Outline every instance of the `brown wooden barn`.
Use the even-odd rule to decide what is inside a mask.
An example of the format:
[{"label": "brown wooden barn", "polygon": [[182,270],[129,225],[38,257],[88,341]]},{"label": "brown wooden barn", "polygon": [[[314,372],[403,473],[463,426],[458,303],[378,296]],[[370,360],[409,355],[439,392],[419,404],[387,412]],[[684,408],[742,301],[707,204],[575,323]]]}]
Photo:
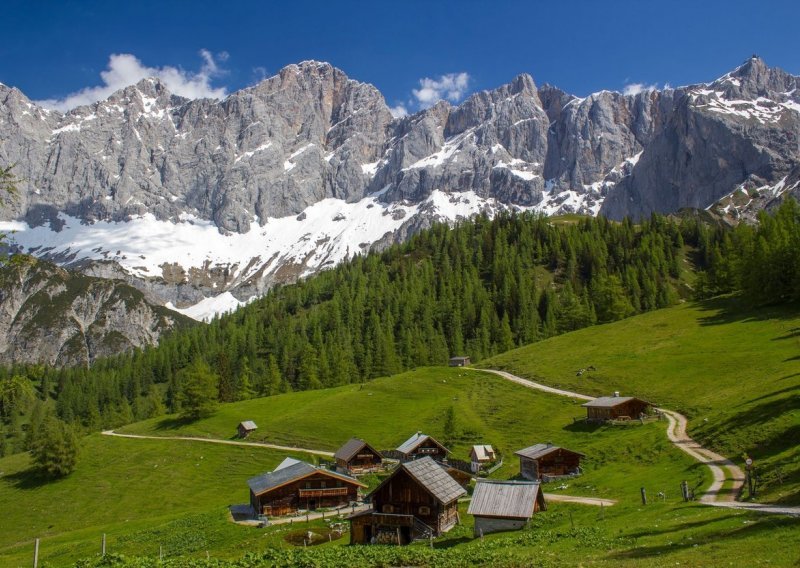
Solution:
[{"label": "brown wooden barn", "polygon": [[243,421],[238,424],[237,429],[239,439],[240,438],[246,438],[249,434],[257,429],[257,425],[252,421]]},{"label": "brown wooden barn", "polygon": [[520,474],[526,479],[538,481],[548,477],[553,477],[580,473],[580,461],[584,454],[547,443],[545,444],[537,444],[515,452],[520,459]]},{"label": "brown wooden barn", "polygon": [[383,468],[383,459],[381,453],[363,440],[356,438],[352,438],[335,453],[334,457],[338,471],[352,475],[357,475],[379,471]]},{"label": "brown wooden barn", "polygon": [[458,499],[467,492],[437,463],[428,456],[402,464],[368,496],[373,506],[371,510],[351,516],[351,544],[408,544],[413,540],[439,536],[458,523]]},{"label": "brown wooden barn", "polygon": [[546,509],[544,495],[538,482],[500,481],[480,479],[476,484],[467,514],[474,515],[474,535],[478,537],[489,533],[523,528],[529,521],[535,512]]},{"label": "brown wooden barn", "polygon": [[468,366],[472,363],[469,356],[456,356],[450,358],[448,363],[450,367],[463,367]]},{"label": "brown wooden barn", "polygon": [[367,486],[352,477],[294,460],[285,460],[282,466],[273,471],[248,480],[251,507],[256,515],[281,516],[294,513],[301,509],[312,510],[319,508],[333,508],[345,505],[358,499],[358,489]]},{"label": "brown wooden barn", "polygon": [[441,461],[446,459],[449,450],[433,438],[421,432],[417,432],[395,450],[399,454],[401,461],[408,461],[424,457],[430,457],[437,461]]},{"label": "brown wooden barn", "polygon": [[581,405],[587,409],[587,420],[593,422],[601,422],[611,420],[624,420],[637,419],[652,405],[648,402],[634,397],[622,397],[616,392],[614,396],[597,398]]}]

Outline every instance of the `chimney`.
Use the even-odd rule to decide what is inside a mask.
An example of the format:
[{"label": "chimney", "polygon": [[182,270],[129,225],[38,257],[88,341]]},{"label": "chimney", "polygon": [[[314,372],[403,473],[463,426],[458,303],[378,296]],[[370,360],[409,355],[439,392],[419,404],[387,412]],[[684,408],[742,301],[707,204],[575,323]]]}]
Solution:
[{"label": "chimney", "polygon": [[620,392],[618,391],[614,391],[614,397],[618,397],[620,396]]}]

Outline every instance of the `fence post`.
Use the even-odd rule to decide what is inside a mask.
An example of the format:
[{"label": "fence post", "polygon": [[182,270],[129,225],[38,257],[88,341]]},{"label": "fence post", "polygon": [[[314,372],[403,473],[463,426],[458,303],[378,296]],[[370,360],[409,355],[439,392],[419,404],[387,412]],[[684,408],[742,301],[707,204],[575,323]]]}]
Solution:
[{"label": "fence post", "polygon": [[39,548],[40,543],[40,539],[36,537],[35,542],[34,556],[34,560],[33,564],[34,568],[38,568]]},{"label": "fence post", "polygon": [[689,494],[688,483],[685,479],[681,484],[681,488],[682,494],[683,497],[685,502],[689,502]]},{"label": "fence post", "polygon": [[641,490],[641,496],[642,504],[645,505],[647,504],[647,500],[646,491],[644,487],[641,487],[640,492]]},{"label": "fence post", "polygon": [[102,538],[102,556],[105,556],[106,554],[106,535],[107,534],[103,533]]}]

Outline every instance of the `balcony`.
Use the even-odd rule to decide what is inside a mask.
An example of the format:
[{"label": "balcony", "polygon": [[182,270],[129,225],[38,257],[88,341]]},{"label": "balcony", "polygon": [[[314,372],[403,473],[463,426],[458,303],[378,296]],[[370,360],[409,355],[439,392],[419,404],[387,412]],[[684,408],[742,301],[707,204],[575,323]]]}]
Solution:
[{"label": "balcony", "polygon": [[335,497],[340,496],[348,496],[348,487],[335,487],[333,488],[299,489],[299,496],[301,499],[312,498]]}]

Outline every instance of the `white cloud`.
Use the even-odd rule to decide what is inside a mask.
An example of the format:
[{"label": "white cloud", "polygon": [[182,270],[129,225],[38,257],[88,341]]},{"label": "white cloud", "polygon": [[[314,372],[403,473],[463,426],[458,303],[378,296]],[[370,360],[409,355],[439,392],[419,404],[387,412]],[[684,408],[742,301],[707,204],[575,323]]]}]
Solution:
[{"label": "white cloud", "polygon": [[409,114],[408,110],[404,104],[400,103],[393,107],[389,107],[389,110],[394,118],[401,118],[406,116]]},{"label": "white cloud", "polygon": [[635,95],[645,91],[650,91],[658,89],[658,84],[653,84],[649,85],[642,83],[629,83],[624,86],[623,91],[623,95]]},{"label": "white cloud", "polygon": [[419,107],[424,109],[433,105],[440,100],[445,99],[453,102],[457,102],[463,98],[467,91],[471,79],[468,73],[462,72],[460,73],[449,73],[441,76],[437,79],[433,79],[426,77],[419,80],[420,89],[412,89],[412,93]]},{"label": "white cloud", "polygon": [[82,89],[63,98],[37,101],[43,107],[62,111],[66,111],[78,106],[90,104],[108,97],[115,91],[134,84],[145,78],[155,77],[161,80],[173,94],[193,99],[200,98],[224,98],[228,92],[225,87],[214,88],[211,84],[212,79],[226,73],[218,66],[217,59],[224,62],[229,58],[226,52],[219,53],[216,60],[212,53],[204,49],[199,52],[203,62],[199,71],[194,72],[171,66],[157,67],[146,67],[138,58],[131,54],[112,54],[109,58],[107,69],[100,73],[102,85]]}]

